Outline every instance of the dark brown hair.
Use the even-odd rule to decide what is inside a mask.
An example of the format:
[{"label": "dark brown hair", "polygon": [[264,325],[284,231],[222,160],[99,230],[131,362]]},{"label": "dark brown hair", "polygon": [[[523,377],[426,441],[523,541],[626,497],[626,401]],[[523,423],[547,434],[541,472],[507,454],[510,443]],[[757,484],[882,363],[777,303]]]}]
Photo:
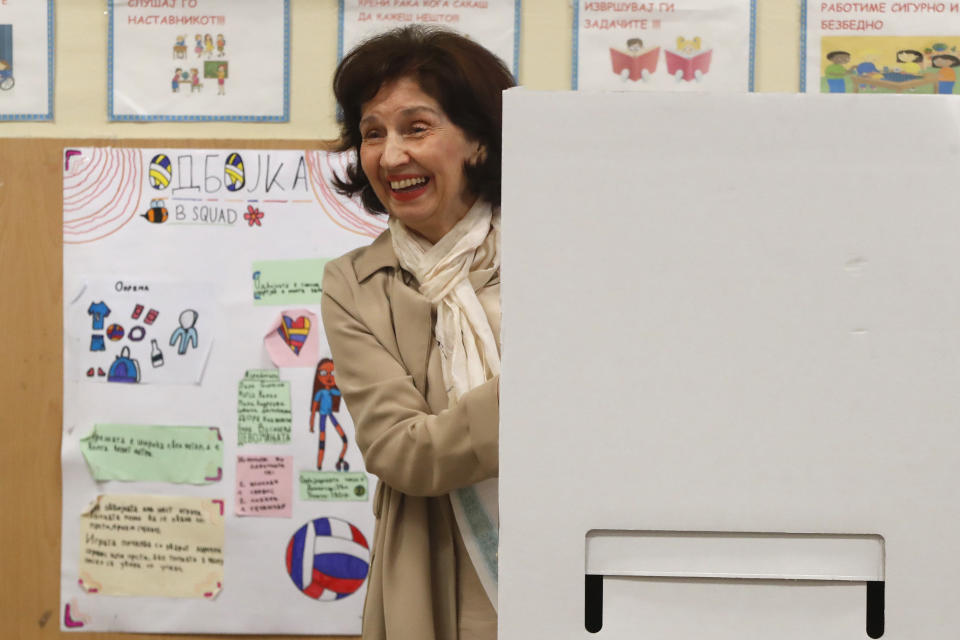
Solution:
[{"label": "dark brown hair", "polygon": [[955,67],[960,66],[960,58],[954,55],[950,54],[940,54],[934,55],[931,59],[931,63],[932,63],[938,60],[948,60],[951,67]]},{"label": "dark brown hair", "polygon": [[412,25],[390,31],[367,40],[347,54],[339,64],[333,79],[333,89],[341,114],[341,134],[337,145],[340,152],[352,149],[357,152],[357,160],[347,168],[345,178],[334,177],[334,186],[345,195],[360,194],[364,207],[372,213],[385,213],[385,208],[375,194],[359,162],[361,139],[359,128],[363,104],[371,100],[385,83],[406,77],[414,79],[423,91],[437,101],[449,119],[462,130],[468,139],[482,144],[487,156],[478,162],[463,165],[469,191],[496,206],[500,205],[502,141],[501,92],[515,84],[512,74],[497,56],[468,38],[444,29]]},{"label": "dark brown hair", "polygon": [[[315,397],[317,393],[321,388],[321,384],[319,380],[320,374],[320,369],[323,365],[328,363],[332,365],[334,364],[333,360],[329,358],[322,358],[318,363],[317,367],[316,367],[311,398]],[[331,388],[339,390],[339,389],[335,383]],[[312,420],[311,425],[312,427]]]}]

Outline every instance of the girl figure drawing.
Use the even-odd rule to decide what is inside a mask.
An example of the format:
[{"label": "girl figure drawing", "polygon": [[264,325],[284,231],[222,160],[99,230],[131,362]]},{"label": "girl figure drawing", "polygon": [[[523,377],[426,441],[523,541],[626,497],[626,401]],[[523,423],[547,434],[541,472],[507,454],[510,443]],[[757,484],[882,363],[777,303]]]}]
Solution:
[{"label": "girl figure drawing", "polygon": [[956,67],[960,66],[960,58],[951,54],[941,54],[932,56],[931,63],[937,70],[937,80],[936,93],[943,94],[952,94],[956,80]]},{"label": "girl figure drawing", "polygon": [[336,471],[349,471],[349,465],[344,458],[347,448],[348,442],[344,431],[334,415],[340,408],[341,393],[336,384],[334,373],[334,362],[328,358],[322,358],[317,366],[313,388],[310,420],[310,433],[314,432],[314,418],[319,412],[319,439],[317,463],[317,469],[321,471],[325,450],[325,436],[326,422],[328,417],[342,439],[342,448],[335,467]]},{"label": "girl figure drawing", "polygon": [[923,54],[915,50],[906,49],[898,51],[896,56],[897,68],[903,73],[913,75],[918,75],[922,73]]}]

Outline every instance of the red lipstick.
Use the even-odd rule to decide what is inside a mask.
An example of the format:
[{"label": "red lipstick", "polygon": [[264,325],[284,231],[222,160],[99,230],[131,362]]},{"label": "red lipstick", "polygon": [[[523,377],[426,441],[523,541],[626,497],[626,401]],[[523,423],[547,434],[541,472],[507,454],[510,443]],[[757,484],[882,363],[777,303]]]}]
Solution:
[{"label": "red lipstick", "polygon": [[408,175],[391,175],[386,177],[388,182],[396,182],[409,179],[421,178],[425,178],[425,181],[415,186],[399,190],[390,187],[391,196],[398,201],[405,202],[413,200],[423,194],[431,180],[421,175],[416,175],[412,174]]}]

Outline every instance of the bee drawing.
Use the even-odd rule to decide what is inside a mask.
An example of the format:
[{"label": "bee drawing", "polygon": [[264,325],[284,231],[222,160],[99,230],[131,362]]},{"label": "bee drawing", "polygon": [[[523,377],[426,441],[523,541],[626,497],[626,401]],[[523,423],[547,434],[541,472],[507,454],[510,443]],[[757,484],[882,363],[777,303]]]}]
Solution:
[{"label": "bee drawing", "polygon": [[164,223],[168,218],[168,213],[163,200],[152,200],[150,209],[141,216],[151,223]]}]

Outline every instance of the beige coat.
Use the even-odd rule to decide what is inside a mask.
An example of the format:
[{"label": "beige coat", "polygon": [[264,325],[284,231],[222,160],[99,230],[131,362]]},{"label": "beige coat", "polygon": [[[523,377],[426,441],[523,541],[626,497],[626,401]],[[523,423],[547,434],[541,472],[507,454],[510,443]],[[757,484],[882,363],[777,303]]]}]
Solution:
[{"label": "beige coat", "polygon": [[[327,264],[323,281],[322,317],[335,365],[337,382],[353,420],[367,470],[380,478],[372,504],[377,519],[363,620],[364,640],[456,640],[457,630],[457,528],[448,495],[451,491],[498,475],[498,377],[466,393],[455,407],[449,410],[435,338],[431,305],[418,291],[411,275],[399,267],[387,230],[372,243]],[[478,295],[499,295],[498,273],[491,270],[470,274]],[[491,318],[492,327],[499,336],[499,318]]]}]

